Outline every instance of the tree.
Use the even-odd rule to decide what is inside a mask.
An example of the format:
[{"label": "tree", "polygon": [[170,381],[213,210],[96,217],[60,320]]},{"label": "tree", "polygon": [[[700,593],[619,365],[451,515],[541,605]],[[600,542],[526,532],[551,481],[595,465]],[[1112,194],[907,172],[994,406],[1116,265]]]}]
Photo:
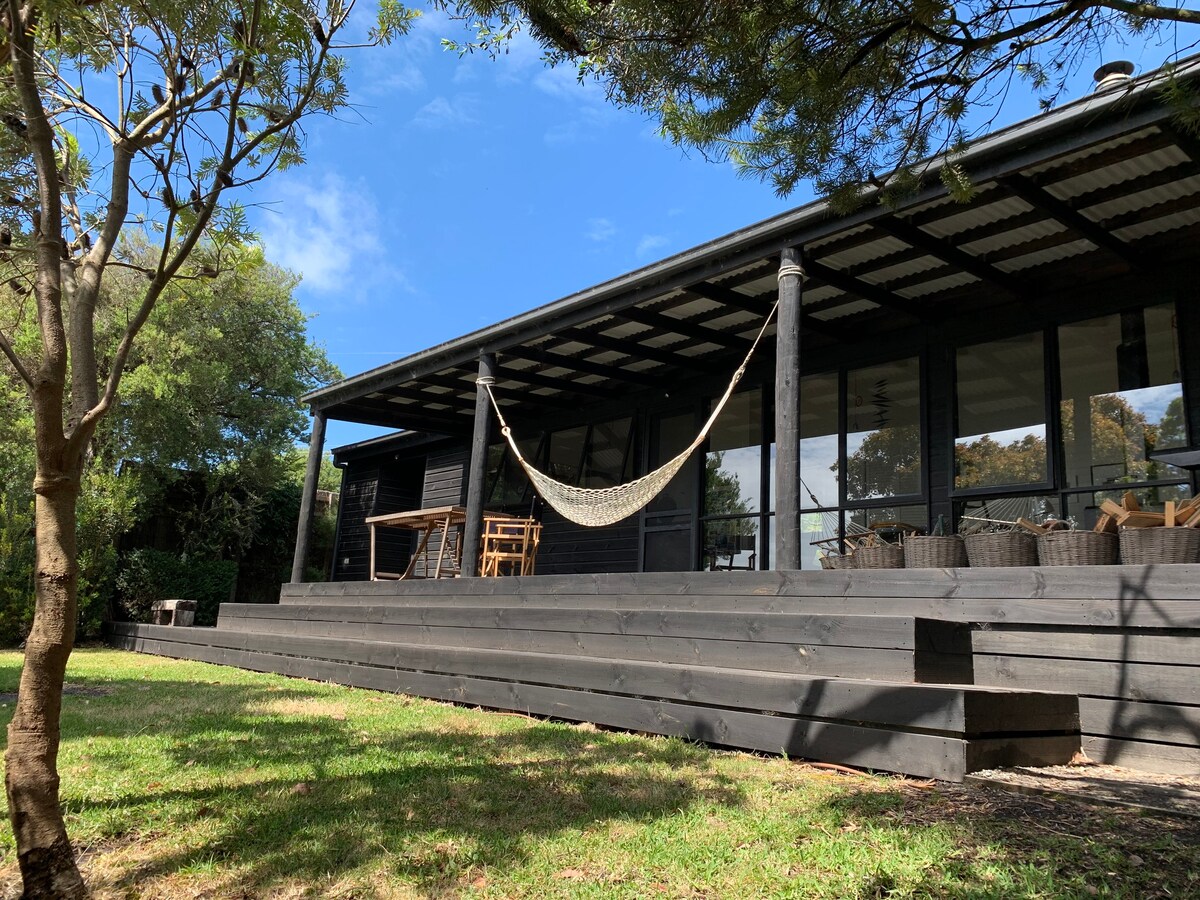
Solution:
[{"label": "tree", "polygon": [[[35,609],[6,756],[6,790],[26,896],[77,897],[85,893],[59,808],[57,758],[63,673],[74,641],[78,580],[76,512],[81,480],[97,427],[114,406],[133,344],[169,284],[213,276],[226,265],[225,253],[246,238],[246,216],[226,194],[302,161],[302,123],[308,114],[331,113],[347,104],[342,39],[354,1],[330,0],[320,9],[300,0],[200,0],[194,3],[153,0],[137,4],[104,4],[90,0],[9,0],[2,17],[0,99],[0,188],[4,191],[1,282],[35,297],[38,345],[24,348],[0,331],[0,350],[29,394],[35,435]],[[102,284],[120,261],[115,255],[123,234],[140,233],[155,249],[144,267],[112,357],[99,354],[97,320]],[[394,0],[380,0],[378,20],[359,44],[384,42],[405,29],[411,15]]]},{"label": "tree", "polygon": [[[909,189],[919,161],[938,149],[958,150],[973,131],[987,130],[987,115],[968,122],[968,113],[993,108],[1019,79],[1045,109],[1054,104],[1078,68],[1101,59],[1106,43],[1131,34],[1147,40],[1167,29],[1177,32],[1172,51],[1182,55],[1200,35],[1200,11],[1181,4],[1140,3],[1135,0],[968,0],[960,3],[845,0],[838,2],[730,2],[666,3],[646,0],[465,0],[456,4],[460,16],[481,18],[477,46],[494,52],[523,22],[548,51],[550,60],[578,62],[582,74],[601,78],[614,102],[643,109],[660,119],[666,137],[716,158],[733,157],[743,172],[770,179],[780,194],[789,194],[801,180],[814,180],[820,190],[848,204],[860,196],[861,185],[888,186],[888,192]],[[966,191],[963,173],[951,164],[941,174],[954,190]],[[1193,129],[1200,122],[1187,93],[1177,106]]]},{"label": "tree", "polygon": [[[218,277],[172,283],[150,315],[126,362],[118,404],[98,427],[90,448],[91,461],[81,481],[77,518],[80,580],[77,626],[93,636],[112,606],[119,567],[117,540],[159,514],[168,495],[177,502],[169,519],[180,531],[179,547],[194,554],[196,544],[233,549],[212,558],[232,560],[238,568],[239,597],[249,568],[261,573],[261,582],[276,578],[283,550],[273,541],[264,553],[264,536],[283,534],[274,520],[298,502],[304,455],[294,445],[304,434],[308,420],[296,398],[340,376],[319,348],[306,339],[306,319],[292,295],[298,277],[267,262],[255,244],[225,252],[226,266]],[[10,427],[0,429],[0,473],[4,473],[5,499],[0,504],[0,544],[15,550],[0,566],[0,643],[25,637],[31,616],[32,478],[33,462],[32,412],[15,374],[0,370],[0,378],[15,414]],[[116,268],[102,287],[97,313],[98,356],[111,359],[120,338],[120,325],[129,319],[140,274],[135,268]],[[19,343],[37,340],[32,297],[0,293],[0,319]],[[120,247],[116,258],[125,265],[142,267],[150,250],[142,240]],[[195,496],[203,509],[178,505],[179,496]]]}]

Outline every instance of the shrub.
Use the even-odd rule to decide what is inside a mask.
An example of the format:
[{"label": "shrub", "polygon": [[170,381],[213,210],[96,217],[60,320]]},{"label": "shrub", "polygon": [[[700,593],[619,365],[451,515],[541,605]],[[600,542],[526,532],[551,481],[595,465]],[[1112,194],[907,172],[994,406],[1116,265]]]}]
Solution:
[{"label": "shrub", "polygon": [[190,556],[145,548],[124,554],[117,579],[117,591],[121,614],[130,621],[149,622],[151,615],[151,605],[158,600],[177,598],[197,601],[196,625],[215,625],[220,603],[230,601],[237,577],[237,563],[226,560],[198,560]]}]

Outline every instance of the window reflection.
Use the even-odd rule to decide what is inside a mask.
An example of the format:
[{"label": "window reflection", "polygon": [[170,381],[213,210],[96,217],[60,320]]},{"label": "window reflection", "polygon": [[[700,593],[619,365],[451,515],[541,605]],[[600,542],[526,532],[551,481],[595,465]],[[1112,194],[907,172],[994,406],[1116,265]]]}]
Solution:
[{"label": "window reflection", "polygon": [[761,390],[752,390],[732,396],[709,434],[709,449],[705,461],[705,483],[704,516],[731,515],[758,512],[761,508],[762,453]]},{"label": "window reflection", "polygon": [[1186,445],[1186,434],[1178,347],[1171,305],[1107,316],[1059,328],[1062,398],[1060,412],[1067,487],[1139,482],[1184,476],[1177,468],[1148,459],[1153,451]]},{"label": "window reflection", "polygon": [[839,503],[838,470],[839,455],[838,376],[834,373],[810,376],[800,379],[800,445],[801,509],[835,506]]},{"label": "window reflection", "polygon": [[1042,333],[960,348],[957,352],[957,419],[955,449],[955,485],[957,489],[1040,483],[1048,481],[1048,464],[1046,440],[1046,397]]},{"label": "window reflection", "polygon": [[847,427],[846,450],[846,498],[852,500],[921,493],[920,384],[919,360],[913,358],[850,371],[847,378],[847,391],[845,401]]},{"label": "window reflection", "polygon": [[710,570],[754,570],[758,568],[757,562],[759,554],[759,537],[758,517],[713,520],[704,523],[704,568]]},{"label": "window reflection", "polygon": [[1045,495],[1011,495],[991,498],[973,498],[956,505],[960,532],[966,533],[986,532],[998,528],[1002,529],[1009,528],[1019,518],[1025,518],[1038,524],[1049,518],[1058,518],[1058,504],[1054,497]]},{"label": "window reflection", "polygon": [[628,472],[627,461],[632,418],[625,418],[593,425],[585,457],[581,485],[590,488],[610,487],[626,480]]}]

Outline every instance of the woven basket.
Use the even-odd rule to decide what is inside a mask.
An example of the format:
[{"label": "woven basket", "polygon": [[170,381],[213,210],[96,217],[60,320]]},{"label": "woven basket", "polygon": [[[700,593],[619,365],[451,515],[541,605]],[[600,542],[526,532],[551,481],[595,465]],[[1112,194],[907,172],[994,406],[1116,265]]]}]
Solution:
[{"label": "woven basket", "polygon": [[968,565],[968,560],[965,545],[962,537],[956,535],[944,536],[920,536],[914,535],[906,538],[903,546],[904,552],[904,564],[906,568],[941,568],[964,567]]},{"label": "woven basket", "polygon": [[1122,528],[1119,537],[1121,561],[1125,564],[1167,564],[1200,562],[1200,529],[1187,527]]},{"label": "woven basket", "polygon": [[822,570],[833,570],[854,568],[853,556],[842,555],[838,556],[831,555],[819,557]]},{"label": "woven basket", "polygon": [[1118,541],[1116,535],[1089,531],[1056,531],[1037,536],[1039,565],[1048,566],[1110,565],[1118,562]]},{"label": "woven basket", "polygon": [[1019,531],[1012,532],[971,534],[965,537],[965,545],[970,567],[996,567],[1035,566],[1038,562],[1036,541],[1033,535]]},{"label": "woven basket", "polygon": [[853,555],[854,567],[861,569],[896,569],[905,567],[905,551],[899,544],[881,543],[874,546],[858,548]]}]

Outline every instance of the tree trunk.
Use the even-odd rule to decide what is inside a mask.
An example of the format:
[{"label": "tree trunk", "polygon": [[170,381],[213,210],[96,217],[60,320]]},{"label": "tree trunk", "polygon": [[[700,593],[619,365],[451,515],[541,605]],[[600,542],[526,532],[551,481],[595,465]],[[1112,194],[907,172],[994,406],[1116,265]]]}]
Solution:
[{"label": "tree trunk", "polygon": [[60,710],[65,669],[75,636],[78,578],[76,547],[76,509],[80,479],[78,464],[73,472],[49,471],[40,459],[35,483],[36,563],[36,606],[32,629],[27,642],[15,714],[8,730],[5,783],[25,898],[79,898],[87,895],[66,830],[59,804],[57,761],[60,738]]}]

